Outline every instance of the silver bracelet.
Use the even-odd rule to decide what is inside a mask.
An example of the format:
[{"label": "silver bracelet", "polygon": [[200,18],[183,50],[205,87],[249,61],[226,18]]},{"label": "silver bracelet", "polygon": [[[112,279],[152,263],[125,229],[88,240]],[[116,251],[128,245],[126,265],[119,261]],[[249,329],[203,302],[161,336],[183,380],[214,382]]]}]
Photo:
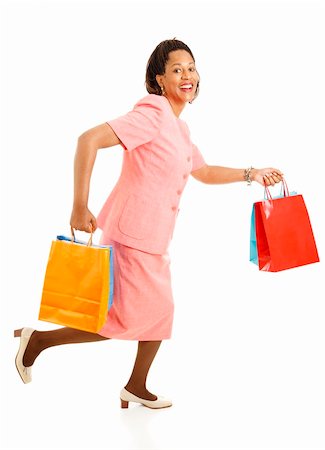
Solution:
[{"label": "silver bracelet", "polygon": [[252,181],[250,177],[251,172],[253,168],[252,166],[246,169],[245,170],[244,174],[244,178],[247,183],[247,185],[251,185]]}]

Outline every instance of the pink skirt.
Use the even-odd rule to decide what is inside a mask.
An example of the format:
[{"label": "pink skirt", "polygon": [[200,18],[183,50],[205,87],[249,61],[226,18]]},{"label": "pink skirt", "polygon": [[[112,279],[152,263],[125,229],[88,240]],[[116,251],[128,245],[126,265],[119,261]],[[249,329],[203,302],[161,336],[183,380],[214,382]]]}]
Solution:
[{"label": "pink skirt", "polygon": [[171,339],[174,310],[174,304],[171,285],[170,260],[169,254],[159,255],[147,253],[112,240],[103,233],[100,240],[100,245],[113,245],[114,263],[114,288],[113,303],[109,311],[106,323],[97,333],[108,338],[145,341]]}]

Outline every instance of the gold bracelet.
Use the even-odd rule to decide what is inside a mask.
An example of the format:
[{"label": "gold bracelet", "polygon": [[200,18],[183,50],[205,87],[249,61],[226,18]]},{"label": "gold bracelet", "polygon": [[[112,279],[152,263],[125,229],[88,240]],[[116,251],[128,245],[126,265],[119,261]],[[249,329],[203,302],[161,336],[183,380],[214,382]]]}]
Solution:
[{"label": "gold bracelet", "polygon": [[246,169],[245,170],[244,174],[244,178],[247,183],[247,185],[251,185],[252,181],[250,177],[251,171],[253,168],[252,166]]}]

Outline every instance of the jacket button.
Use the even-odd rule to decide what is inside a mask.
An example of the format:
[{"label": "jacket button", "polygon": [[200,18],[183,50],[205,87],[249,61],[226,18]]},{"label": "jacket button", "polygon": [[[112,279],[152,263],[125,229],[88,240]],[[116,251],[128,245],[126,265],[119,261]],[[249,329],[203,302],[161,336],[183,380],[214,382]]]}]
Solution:
[{"label": "jacket button", "polygon": [[191,159],[190,156],[188,156],[187,159],[188,163]]},{"label": "jacket button", "polygon": [[183,174],[183,179],[186,179],[187,178],[187,174]]},{"label": "jacket button", "polygon": [[176,205],[175,207],[174,205],[171,209],[174,211],[178,210],[177,209]]},{"label": "jacket button", "polygon": [[183,192],[181,190],[177,190],[177,194],[179,195]]}]

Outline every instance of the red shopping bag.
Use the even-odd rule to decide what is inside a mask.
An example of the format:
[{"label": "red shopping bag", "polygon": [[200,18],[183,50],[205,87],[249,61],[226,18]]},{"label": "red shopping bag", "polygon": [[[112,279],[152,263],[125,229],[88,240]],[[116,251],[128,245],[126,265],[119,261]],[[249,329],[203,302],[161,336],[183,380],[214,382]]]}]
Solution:
[{"label": "red shopping bag", "polygon": [[313,233],[307,209],[302,195],[290,195],[285,181],[283,181],[283,197],[273,199],[267,186],[265,186],[265,200],[254,203],[255,224],[256,234],[256,243],[259,269],[264,271],[275,272],[308,264],[312,263],[319,262],[319,258]]}]

